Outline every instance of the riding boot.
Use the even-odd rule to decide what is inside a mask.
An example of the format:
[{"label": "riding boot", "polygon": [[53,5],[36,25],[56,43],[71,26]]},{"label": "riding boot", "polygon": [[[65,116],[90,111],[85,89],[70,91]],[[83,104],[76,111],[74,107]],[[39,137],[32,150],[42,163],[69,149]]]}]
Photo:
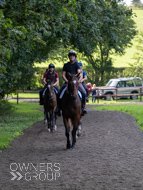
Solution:
[{"label": "riding boot", "polygon": [[89,98],[90,97],[86,96],[86,102],[89,102]]},{"label": "riding boot", "polygon": [[87,111],[85,107],[85,98],[82,99],[82,104],[81,115],[84,116],[84,114],[87,114]]},{"label": "riding boot", "polygon": [[39,104],[41,105],[45,104],[43,102],[43,90],[42,90],[39,92],[40,98]]}]

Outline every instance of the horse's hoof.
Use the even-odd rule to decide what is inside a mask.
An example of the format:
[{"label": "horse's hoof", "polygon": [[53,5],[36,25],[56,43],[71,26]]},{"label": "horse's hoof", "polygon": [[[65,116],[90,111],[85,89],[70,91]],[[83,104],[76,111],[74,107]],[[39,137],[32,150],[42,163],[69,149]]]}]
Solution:
[{"label": "horse's hoof", "polygon": [[70,149],[71,148],[71,144],[67,144],[67,149]]},{"label": "horse's hoof", "polygon": [[75,149],[75,145],[72,145],[71,149],[73,149],[71,150]]},{"label": "horse's hoof", "polygon": [[54,129],[52,127],[51,132],[54,133]]},{"label": "horse's hoof", "polygon": [[77,137],[80,137],[81,136],[81,132],[79,132],[78,134],[77,132]]},{"label": "horse's hoof", "polygon": [[48,127],[48,131],[51,132],[51,131]]},{"label": "horse's hoof", "polygon": [[44,122],[44,124],[47,124],[47,119],[45,119]]},{"label": "horse's hoof", "polygon": [[56,131],[57,131],[57,127],[56,124],[54,128],[55,130]]}]

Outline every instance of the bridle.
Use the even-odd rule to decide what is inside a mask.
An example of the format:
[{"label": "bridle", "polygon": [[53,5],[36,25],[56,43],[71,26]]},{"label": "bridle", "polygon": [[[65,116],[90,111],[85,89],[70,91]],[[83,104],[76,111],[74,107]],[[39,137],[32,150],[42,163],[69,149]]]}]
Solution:
[{"label": "bridle", "polygon": [[[67,90],[68,88],[68,92],[69,96],[70,97],[75,101],[77,101],[78,97],[78,90],[75,86],[74,84],[74,89],[72,89],[71,93],[68,87]],[[75,79],[75,83],[74,81],[72,81],[75,85],[77,81]],[[75,96],[73,93],[74,91],[76,94]],[[71,82],[68,82],[68,86],[69,84]]]},{"label": "bridle", "polygon": [[[52,91],[50,91],[51,85],[47,85],[47,91],[49,89],[48,93],[50,92],[49,100],[52,100],[54,95],[54,89]],[[49,94],[48,94],[49,95]],[[51,95],[52,94],[52,95]]]}]

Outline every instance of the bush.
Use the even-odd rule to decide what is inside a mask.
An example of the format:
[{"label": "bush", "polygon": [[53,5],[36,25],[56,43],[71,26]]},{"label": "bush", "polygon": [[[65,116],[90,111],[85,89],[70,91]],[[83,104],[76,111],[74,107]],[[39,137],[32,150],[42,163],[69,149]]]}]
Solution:
[{"label": "bush", "polygon": [[10,104],[7,100],[1,99],[0,100],[0,115],[2,115],[10,113],[15,109],[12,105],[13,104]]}]

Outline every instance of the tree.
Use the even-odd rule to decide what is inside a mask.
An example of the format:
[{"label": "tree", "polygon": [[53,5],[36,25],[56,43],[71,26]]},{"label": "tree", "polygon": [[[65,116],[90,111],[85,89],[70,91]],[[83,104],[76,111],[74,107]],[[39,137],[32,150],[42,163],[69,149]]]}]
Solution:
[{"label": "tree", "polygon": [[136,47],[137,51],[138,52],[134,53],[133,58],[135,61],[133,64],[129,64],[130,67],[126,68],[124,71],[124,76],[129,77],[141,77],[143,80],[143,44],[142,46],[143,42],[143,31],[141,32],[140,32],[137,38],[138,45]]},{"label": "tree", "polygon": [[104,82],[104,72],[112,69],[112,63],[111,54],[124,54],[126,47],[131,46],[131,41],[136,33],[134,20],[133,22],[132,18],[133,14],[131,10],[120,4],[117,4],[122,1],[113,1],[109,0],[105,1],[101,0],[100,1],[84,0],[79,0],[77,7],[78,11],[76,9],[78,21],[77,26],[72,29],[72,34],[71,43],[81,52],[86,56],[88,63],[92,65],[95,75],[95,83],[102,85]]},{"label": "tree", "polygon": [[76,16],[73,14],[71,14],[72,10],[75,6],[75,1],[73,0],[30,0],[4,0],[0,2],[0,53],[0,75],[1,79],[0,84],[0,97],[2,98],[7,93],[12,92],[10,91],[19,87],[24,89],[29,85],[27,81],[31,79],[34,73],[33,65],[36,61],[40,62],[45,60],[48,56],[49,52],[53,49],[58,47],[58,45],[66,43],[70,36],[69,29],[71,23],[76,21]]}]

